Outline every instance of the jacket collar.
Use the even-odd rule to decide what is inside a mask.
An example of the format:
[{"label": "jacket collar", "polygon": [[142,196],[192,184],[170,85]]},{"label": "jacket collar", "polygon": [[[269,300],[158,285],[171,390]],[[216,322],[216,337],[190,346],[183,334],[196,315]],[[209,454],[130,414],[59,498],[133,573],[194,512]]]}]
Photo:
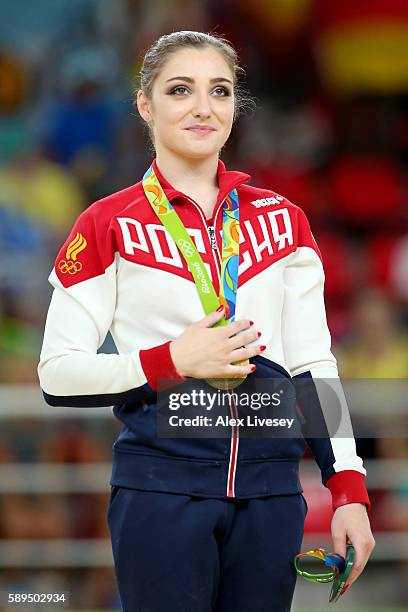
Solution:
[{"label": "jacket collar", "polygon": [[[222,202],[231,190],[237,187],[241,184],[250,180],[251,176],[245,173],[237,171],[227,171],[225,165],[219,158],[217,171],[219,190],[215,207],[215,208]],[[153,161],[153,169],[169,201],[170,201],[176,197],[187,198],[189,197],[184,193],[175,189],[161,174],[156,162],[156,158]]]}]

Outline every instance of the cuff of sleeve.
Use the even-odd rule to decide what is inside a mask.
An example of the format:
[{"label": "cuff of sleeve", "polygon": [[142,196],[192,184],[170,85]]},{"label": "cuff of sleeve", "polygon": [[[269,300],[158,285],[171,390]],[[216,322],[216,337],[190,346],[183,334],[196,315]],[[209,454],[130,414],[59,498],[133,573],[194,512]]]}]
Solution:
[{"label": "cuff of sleeve", "polygon": [[355,470],[346,470],[336,473],[327,480],[326,487],[330,490],[332,497],[332,506],[334,511],[339,507],[351,503],[361,503],[366,505],[368,511],[371,509],[371,504],[365,484],[365,476],[361,473]]},{"label": "cuff of sleeve", "polygon": [[153,390],[157,391],[160,382],[160,390],[173,386],[175,382],[178,383],[184,382],[186,378],[178,372],[173,362],[170,351],[170,340],[165,343],[149,349],[140,350],[139,354],[142,367],[147,379],[148,383]]}]

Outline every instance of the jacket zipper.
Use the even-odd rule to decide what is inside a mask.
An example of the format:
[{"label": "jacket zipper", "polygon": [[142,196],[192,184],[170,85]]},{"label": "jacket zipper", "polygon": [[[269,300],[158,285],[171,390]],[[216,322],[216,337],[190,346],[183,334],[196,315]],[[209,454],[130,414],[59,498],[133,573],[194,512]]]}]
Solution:
[{"label": "jacket zipper", "polygon": [[215,229],[214,226],[211,225],[207,226],[207,227],[210,239],[210,241],[212,249],[217,250],[216,237]]},{"label": "jacket zipper", "polygon": [[[237,425],[231,427],[230,450],[226,492],[227,497],[231,498],[235,498],[235,481],[239,440],[239,436],[238,425]],[[199,212],[209,240],[214,261],[219,275],[221,270],[221,259],[216,240],[216,225],[218,213],[222,207],[222,202],[218,207],[214,219],[214,226],[209,226],[207,225],[205,216],[201,208],[195,201],[190,198],[187,198],[196,208]],[[229,395],[229,400],[230,414],[232,419],[238,419],[238,412],[233,397]]]},{"label": "jacket zipper", "polygon": [[[220,259],[217,247],[213,248],[210,231],[207,225],[205,216],[200,206],[192,199],[187,197],[186,199],[192,204],[193,204],[200,214],[203,224],[206,230],[207,235],[210,243],[211,249],[212,254],[216,269],[220,274],[221,266]],[[215,216],[214,224],[213,229],[214,227],[214,238],[215,236],[216,218]],[[217,214],[221,204],[217,210]],[[217,255],[214,254],[217,253]]]}]

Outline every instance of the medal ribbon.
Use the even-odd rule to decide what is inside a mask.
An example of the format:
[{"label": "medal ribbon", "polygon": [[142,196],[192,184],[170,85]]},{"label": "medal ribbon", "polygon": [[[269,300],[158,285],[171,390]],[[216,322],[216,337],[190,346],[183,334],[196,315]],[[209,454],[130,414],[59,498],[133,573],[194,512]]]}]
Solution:
[{"label": "medal ribbon", "polygon": [[[298,553],[294,558],[294,562],[295,568],[298,574],[307,580],[314,582],[320,582],[324,583],[328,582],[332,582],[344,567],[344,560],[340,555],[333,553],[328,553],[325,549],[319,548],[304,552]],[[301,560],[307,557],[317,558],[327,566],[332,568],[331,571],[321,572],[316,573],[316,572],[311,573],[301,568],[300,565]]]},{"label": "medal ribbon", "polygon": [[[332,552],[328,552],[324,549],[320,548],[305,552],[301,552],[296,555],[293,560],[297,574],[301,576],[308,581],[320,583],[333,583],[329,598],[329,602],[335,603],[346,592],[348,587],[346,585],[353,567],[355,556],[355,550],[352,544],[346,544],[346,558],[337,553]],[[301,560],[308,558],[316,558],[332,569],[328,572],[324,572],[312,573],[301,568]]]},{"label": "medal ribbon", "polygon": [[237,190],[233,189],[224,200],[222,211],[222,255],[220,281],[220,294],[218,298],[203,261],[193,241],[183,224],[179,216],[169,201],[154,171],[151,165],[143,177],[142,183],[145,194],[154,211],[173,239],[182,254],[193,277],[206,315],[215,310],[221,305],[225,307],[225,317],[216,325],[224,325],[235,320],[235,316],[237,287],[238,283],[239,243],[240,230],[239,217],[239,203]]}]

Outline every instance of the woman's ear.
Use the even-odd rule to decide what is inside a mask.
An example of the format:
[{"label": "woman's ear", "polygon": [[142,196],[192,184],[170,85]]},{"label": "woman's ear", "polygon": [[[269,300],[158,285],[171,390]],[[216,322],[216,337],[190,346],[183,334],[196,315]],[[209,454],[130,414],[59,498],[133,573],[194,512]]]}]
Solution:
[{"label": "woman's ear", "polygon": [[144,92],[141,88],[137,93],[136,101],[139,114],[146,123],[151,123],[152,119],[150,108],[150,104],[147,97]]}]

